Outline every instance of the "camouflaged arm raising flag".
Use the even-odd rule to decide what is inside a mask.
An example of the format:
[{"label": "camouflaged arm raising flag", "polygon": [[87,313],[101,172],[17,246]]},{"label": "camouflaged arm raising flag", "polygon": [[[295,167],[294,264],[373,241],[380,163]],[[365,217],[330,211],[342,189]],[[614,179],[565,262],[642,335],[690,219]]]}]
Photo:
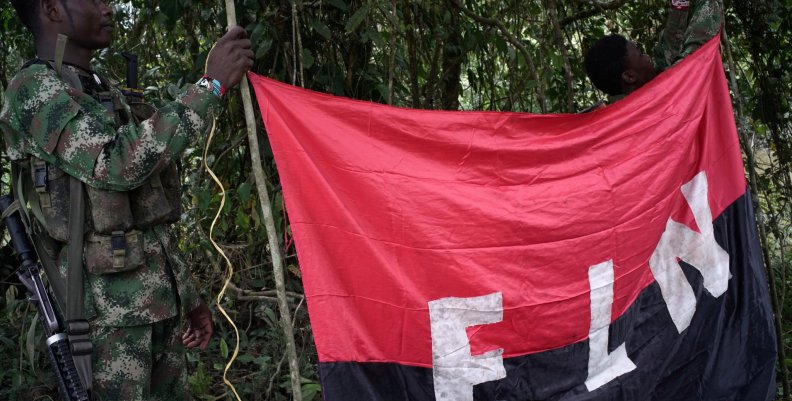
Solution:
[{"label": "camouflaged arm raising flag", "polygon": [[675,62],[679,53],[679,49],[684,40],[684,35],[687,25],[688,16],[689,16],[688,10],[681,10],[672,8],[669,13],[666,25],[660,35],[660,39],[654,49],[654,64],[657,71],[663,71]]},{"label": "camouflaged arm raising flag", "polygon": [[691,5],[691,9],[687,10],[671,9],[666,25],[654,50],[654,63],[657,71],[661,72],[685,57],[691,54],[719,32],[723,21],[722,11],[718,0],[693,0]]},{"label": "camouflaged arm raising flag", "polygon": [[684,39],[678,58],[679,59],[683,58],[689,55],[719,33],[723,22],[723,13],[718,0],[700,0],[694,2],[690,19],[688,26],[685,32]]},{"label": "camouflaged arm raising flag", "polygon": [[220,105],[217,97],[197,86],[189,86],[176,100],[159,109],[152,117],[138,125],[130,121],[116,129],[113,114],[108,112],[92,97],[66,84],[47,65],[37,64],[24,69],[12,80],[7,91],[7,99],[0,114],[0,124],[8,144],[7,151],[10,160],[21,160],[29,154],[55,166],[95,188],[117,191],[126,191],[141,185],[151,174],[160,170],[180,155],[190,141],[195,138],[208,127],[210,110]]}]

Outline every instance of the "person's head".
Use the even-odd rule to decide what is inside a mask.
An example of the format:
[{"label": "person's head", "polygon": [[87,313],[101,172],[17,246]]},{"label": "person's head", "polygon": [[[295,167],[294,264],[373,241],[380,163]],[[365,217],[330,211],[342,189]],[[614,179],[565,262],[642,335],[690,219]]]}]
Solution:
[{"label": "person's head", "polygon": [[71,45],[90,50],[95,50],[107,47],[111,44],[113,27],[112,18],[112,9],[101,0],[10,0],[19,18],[34,36],[37,43],[41,41],[50,42],[60,34],[68,36]]},{"label": "person's head", "polygon": [[610,95],[628,94],[642,86],[655,77],[656,72],[650,57],[642,52],[635,43],[618,34],[612,34],[602,38],[589,48],[584,57],[586,72],[595,87]]}]

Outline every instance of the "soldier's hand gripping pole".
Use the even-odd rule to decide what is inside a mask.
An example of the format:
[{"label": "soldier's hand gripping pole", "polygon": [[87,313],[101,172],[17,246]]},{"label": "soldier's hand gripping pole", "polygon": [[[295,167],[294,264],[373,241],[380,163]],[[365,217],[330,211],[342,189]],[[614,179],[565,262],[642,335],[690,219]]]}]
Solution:
[{"label": "soldier's hand gripping pole", "polygon": [[17,271],[18,277],[27,290],[28,294],[28,300],[36,307],[45,335],[48,354],[51,364],[56,376],[61,397],[65,401],[89,401],[89,396],[81,381],[74,363],[71,347],[68,338],[54,310],[52,300],[42,281],[41,275],[42,269],[40,262],[20,216],[18,203],[10,195],[0,196],[0,213],[3,217],[3,221],[9,233],[14,248],[21,262],[21,266]]}]

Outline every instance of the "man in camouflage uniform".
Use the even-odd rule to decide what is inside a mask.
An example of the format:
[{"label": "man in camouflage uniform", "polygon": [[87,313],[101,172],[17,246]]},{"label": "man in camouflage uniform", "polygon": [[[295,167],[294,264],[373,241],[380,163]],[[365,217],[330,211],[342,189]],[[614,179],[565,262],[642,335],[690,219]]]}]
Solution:
[{"label": "man in camouflage uniform", "polygon": [[[93,51],[106,47],[112,42],[112,10],[100,0],[11,0],[20,18],[34,35],[38,58],[27,63],[9,84],[0,116],[0,124],[7,146],[6,152],[20,173],[17,196],[24,194],[31,207],[31,226],[47,254],[63,277],[49,277],[51,283],[65,278],[68,267],[69,233],[69,184],[72,176],[79,180],[86,193],[83,258],[84,316],[89,321],[93,350],[93,396],[103,400],[173,400],[190,398],[186,389],[184,346],[205,348],[212,334],[211,314],[195,288],[189,268],[183,263],[167,225],[178,220],[180,213],[180,183],[175,162],[187,145],[199,141],[220,107],[223,90],[235,86],[252,64],[253,52],[243,29],[235,27],[218,41],[208,57],[206,75],[197,85],[190,85],[173,101],[143,117],[129,106],[120,91],[89,68]],[[56,44],[59,33],[69,38],[60,63],[56,56]],[[181,335],[182,317],[186,320],[187,330]]]},{"label": "man in camouflage uniform", "polygon": [[607,36],[599,40],[586,52],[584,62],[587,74],[595,86],[607,94],[609,103],[617,101],[639,88],[652,79],[659,73],[693,52],[719,32],[723,21],[722,11],[718,0],[672,0],[670,13],[666,25],[654,50],[654,61],[649,55],[642,53],[636,44],[617,34]]}]

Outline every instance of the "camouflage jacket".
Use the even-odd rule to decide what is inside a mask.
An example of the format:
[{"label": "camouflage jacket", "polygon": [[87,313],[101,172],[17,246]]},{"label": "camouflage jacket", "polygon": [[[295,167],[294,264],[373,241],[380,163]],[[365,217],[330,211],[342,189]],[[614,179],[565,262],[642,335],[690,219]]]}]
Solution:
[{"label": "camouflage jacket", "polygon": [[[53,69],[44,64],[35,64],[20,71],[9,84],[0,116],[0,124],[7,146],[7,158],[19,163],[33,156],[80,180],[91,188],[121,192],[132,190],[146,183],[151,176],[178,158],[187,145],[197,140],[209,125],[211,115],[219,106],[219,100],[207,90],[191,85],[174,101],[157,110],[152,117],[139,124],[130,122],[120,126],[115,120],[114,113],[109,111],[93,97],[65,83]],[[142,230],[143,253],[141,266],[133,270],[109,274],[98,274],[85,265],[85,315],[98,325],[129,326],[152,323],[177,315],[179,303],[183,314],[201,303],[189,269],[182,259],[167,227],[160,225]],[[67,245],[55,256],[65,280]],[[116,88],[110,87],[112,93],[123,99]]]},{"label": "camouflage jacket", "polygon": [[[656,71],[660,73],[692,53],[709,40],[719,33],[723,19],[722,11],[718,0],[692,0],[690,9],[686,10],[671,9],[670,13],[665,26],[653,51],[653,61]],[[622,99],[627,95],[608,95],[608,104]]]}]

